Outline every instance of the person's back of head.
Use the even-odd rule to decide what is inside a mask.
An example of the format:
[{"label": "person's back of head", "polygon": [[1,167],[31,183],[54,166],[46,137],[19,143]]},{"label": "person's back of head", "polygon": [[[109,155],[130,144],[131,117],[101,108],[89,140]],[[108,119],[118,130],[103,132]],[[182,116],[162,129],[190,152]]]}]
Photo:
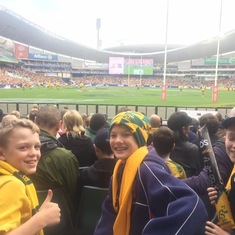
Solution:
[{"label": "person's back of head", "polygon": [[199,118],[199,123],[200,127],[203,127],[205,125],[207,126],[208,132],[211,135],[216,134],[217,130],[218,132],[219,126],[219,122],[216,116],[211,113],[207,113],[203,115]]},{"label": "person's back of head", "polygon": [[85,132],[84,126],[83,125],[83,121],[82,117],[77,110],[69,110],[64,114],[63,119],[63,125],[62,123],[63,129],[64,131],[69,132],[74,136],[77,134],[83,135]]},{"label": "person's back of head", "polygon": [[199,123],[198,119],[194,118],[192,118],[192,120],[190,130],[195,133],[197,133],[199,127]]},{"label": "person's back of head", "polygon": [[15,110],[11,112],[11,115],[15,115],[19,120],[21,116],[21,115],[19,111]]},{"label": "person's back of head", "polygon": [[171,129],[166,126],[162,126],[158,128],[158,130],[153,133],[153,145],[156,150],[157,154],[161,157],[164,157],[169,154],[172,149],[174,148],[175,142],[175,134]]},{"label": "person's back of head", "polygon": [[159,128],[162,124],[162,120],[160,116],[156,114],[152,114],[154,115],[151,115],[149,119],[151,127],[152,128]]},{"label": "person's back of head", "polygon": [[4,115],[3,111],[4,110],[0,109],[0,122],[1,122]]},{"label": "person's back of head", "polygon": [[131,108],[125,107],[120,107],[122,108],[118,109],[117,114],[118,114],[122,112],[131,111]]},{"label": "person's back of head", "polygon": [[2,119],[2,123],[5,123],[10,122],[14,120],[15,120],[19,119],[14,115],[10,114],[5,114]]},{"label": "person's back of head", "polygon": [[38,113],[36,118],[36,122],[40,129],[43,129],[49,132],[51,132],[52,129],[55,136],[60,127],[61,118],[61,114],[59,110],[52,105],[48,105],[48,106],[41,107]]},{"label": "person's back of head", "polygon": [[106,120],[106,119],[103,114],[99,113],[95,113],[97,114],[93,114],[90,120],[90,129],[96,133],[97,131],[103,127],[108,127],[109,125],[107,121]]},{"label": "person's back of head", "polygon": [[185,112],[181,111],[177,111],[170,115],[170,116],[167,122],[167,126],[176,133],[176,142],[180,141],[184,141],[188,140],[187,134],[188,134],[190,130],[189,126],[190,126],[192,122],[192,118]]},{"label": "person's back of head", "polygon": [[88,127],[89,126],[89,122],[88,115],[86,113],[82,113],[81,116],[83,120],[83,125],[84,127]]},{"label": "person's back of head", "polygon": [[222,122],[224,119],[221,113],[219,112],[218,111],[215,115],[219,122]]},{"label": "person's back of head", "polygon": [[64,114],[69,110],[67,109],[64,109],[60,110],[61,115],[61,119],[63,119]]},{"label": "person's back of head", "polygon": [[37,104],[33,104],[32,110],[39,110],[39,105]]},{"label": "person's back of head", "polygon": [[29,117],[29,120],[32,120],[30,121],[35,122],[37,115],[39,111],[35,109],[35,110],[30,111],[29,115],[28,119]]}]

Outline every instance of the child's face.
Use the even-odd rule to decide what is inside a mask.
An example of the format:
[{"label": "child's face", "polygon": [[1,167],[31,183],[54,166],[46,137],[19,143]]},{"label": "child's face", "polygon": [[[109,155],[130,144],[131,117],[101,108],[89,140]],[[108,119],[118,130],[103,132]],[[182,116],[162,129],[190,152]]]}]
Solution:
[{"label": "child's face", "polygon": [[110,133],[110,144],[111,148],[115,155],[118,159],[125,160],[134,152],[139,148],[134,137],[132,133],[128,128],[123,125],[114,125]]},{"label": "child's face", "polygon": [[11,135],[8,139],[8,143],[7,147],[1,147],[0,150],[1,155],[0,158],[2,160],[4,160],[11,165],[25,174],[32,174],[36,172],[36,168],[41,155],[40,150],[40,146],[41,146],[38,133],[33,133],[31,129],[20,127],[16,129],[15,129]]},{"label": "child's face", "polygon": [[232,162],[235,163],[235,126],[232,126],[228,128],[226,132],[225,141],[226,151]]}]

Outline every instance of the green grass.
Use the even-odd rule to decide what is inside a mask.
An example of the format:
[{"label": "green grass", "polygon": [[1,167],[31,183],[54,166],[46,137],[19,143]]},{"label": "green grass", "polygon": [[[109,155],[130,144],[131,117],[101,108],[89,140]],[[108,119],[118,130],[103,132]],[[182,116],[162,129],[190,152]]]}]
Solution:
[{"label": "green grass", "polygon": [[202,96],[200,90],[192,89],[184,89],[182,93],[180,93],[179,89],[169,88],[167,90],[166,102],[161,100],[161,89],[157,88],[147,88],[139,89],[132,87],[84,87],[83,89],[66,87],[57,89],[54,87],[51,89],[40,87],[42,88],[33,88],[31,89],[27,88],[24,90],[20,88],[14,89],[0,89],[0,101],[9,102],[47,103],[75,104],[103,104],[126,105],[135,105],[158,106],[202,107],[233,107],[235,104],[235,91],[219,91],[218,102],[212,102],[212,97],[211,90],[206,90],[204,98]]}]

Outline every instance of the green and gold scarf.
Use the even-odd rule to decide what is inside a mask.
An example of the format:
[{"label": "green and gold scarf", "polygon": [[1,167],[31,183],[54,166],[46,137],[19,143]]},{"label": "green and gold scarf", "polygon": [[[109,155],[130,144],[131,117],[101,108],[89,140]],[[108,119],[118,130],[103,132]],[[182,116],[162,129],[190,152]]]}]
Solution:
[{"label": "green and gold scarf", "polygon": [[[114,210],[118,213],[113,227],[113,231],[114,235],[128,235],[130,228],[130,218],[132,202],[132,189],[133,185],[137,172],[138,168],[147,154],[149,149],[145,146],[136,150],[126,161],[122,177],[121,183],[122,184],[118,185],[118,175],[119,169],[123,163],[121,160],[118,160],[115,166],[114,173],[113,172],[112,190],[113,196],[112,194],[113,206]],[[120,193],[118,196],[118,186],[120,186]],[[120,200],[117,202],[117,198]]]}]

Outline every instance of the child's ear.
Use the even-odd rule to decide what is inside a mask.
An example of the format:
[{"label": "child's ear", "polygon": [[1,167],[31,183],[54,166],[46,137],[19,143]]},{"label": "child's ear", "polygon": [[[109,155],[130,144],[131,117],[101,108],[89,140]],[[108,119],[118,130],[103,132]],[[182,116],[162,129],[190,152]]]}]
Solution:
[{"label": "child's ear", "polygon": [[5,160],[4,154],[1,148],[0,149],[0,160],[6,161]]}]

